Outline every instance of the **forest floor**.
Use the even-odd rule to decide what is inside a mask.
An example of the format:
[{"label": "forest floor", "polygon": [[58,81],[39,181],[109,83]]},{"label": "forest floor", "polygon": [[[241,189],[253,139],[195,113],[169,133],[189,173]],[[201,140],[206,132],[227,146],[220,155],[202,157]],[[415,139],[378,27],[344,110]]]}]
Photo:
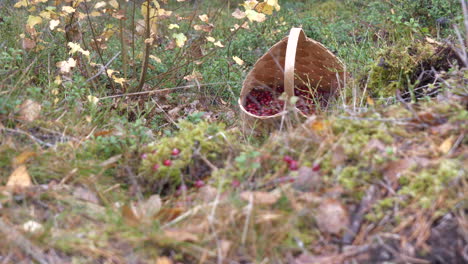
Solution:
[{"label": "forest floor", "polygon": [[[468,11],[461,0],[433,0],[430,8],[418,1],[368,1],[346,0],[270,1],[149,1],[153,10],[137,1],[57,1],[51,6],[45,1],[0,1],[0,197],[0,263],[294,263],[468,263],[468,55]],[[284,108],[286,115],[272,126],[261,120],[248,118],[237,105],[243,82],[253,68],[261,76],[279,77],[269,66],[253,66],[272,46],[287,36],[291,27],[301,27],[307,36],[321,43],[344,63],[346,72],[336,93],[325,103],[306,101],[315,108],[304,118],[292,107]],[[323,67],[322,60],[302,63]],[[155,9],[157,20],[146,19]]]}]

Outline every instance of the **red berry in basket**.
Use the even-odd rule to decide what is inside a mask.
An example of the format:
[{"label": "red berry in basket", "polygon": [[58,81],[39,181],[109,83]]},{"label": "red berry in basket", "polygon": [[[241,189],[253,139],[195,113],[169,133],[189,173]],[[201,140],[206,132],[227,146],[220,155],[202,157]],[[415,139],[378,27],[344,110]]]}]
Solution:
[{"label": "red berry in basket", "polygon": [[172,165],[172,161],[167,159],[168,160],[164,160],[163,163],[164,166],[168,166],[168,167]]},{"label": "red berry in basket", "polygon": [[171,153],[172,156],[176,156],[180,154],[180,150],[178,148],[174,148]]},{"label": "red berry in basket", "polygon": [[298,170],[299,168],[298,162],[294,160],[290,162],[289,165],[289,169],[293,171]]}]

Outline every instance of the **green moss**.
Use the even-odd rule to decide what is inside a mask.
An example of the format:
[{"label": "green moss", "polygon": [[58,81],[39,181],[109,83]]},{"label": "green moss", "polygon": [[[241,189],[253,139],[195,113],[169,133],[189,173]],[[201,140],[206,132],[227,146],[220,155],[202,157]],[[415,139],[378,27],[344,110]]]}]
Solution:
[{"label": "green moss", "polygon": [[[203,121],[194,123],[184,120],[178,123],[179,131],[172,136],[166,136],[157,141],[150,144],[145,148],[140,169],[145,179],[150,182],[157,182],[163,180],[167,183],[176,185],[181,183],[181,178],[185,169],[195,166],[196,160],[200,160],[201,157],[211,160],[218,158],[224,153],[229,152],[230,142],[235,142],[233,133],[226,131],[224,124],[213,124]],[[172,155],[171,151],[176,148],[181,152],[177,155]],[[170,159],[171,166],[165,166],[163,162]],[[156,170],[155,166],[159,167]]]},{"label": "green moss", "polygon": [[389,97],[394,96],[397,90],[405,91],[409,89],[418,76],[416,76],[422,64],[437,65],[441,58],[437,53],[437,46],[424,41],[419,41],[410,44],[400,43],[394,46],[387,47],[379,52],[377,61],[370,67],[370,73],[368,87],[372,94],[377,97]]},{"label": "green moss", "polygon": [[447,188],[447,184],[461,174],[462,170],[460,162],[456,160],[444,159],[436,166],[431,168],[422,170],[419,173],[406,175],[400,178],[400,183],[403,187],[397,192],[401,195],[406,195],[412,198],[418,199],[421,206],[427,208],[431,206],[440,195]]}]

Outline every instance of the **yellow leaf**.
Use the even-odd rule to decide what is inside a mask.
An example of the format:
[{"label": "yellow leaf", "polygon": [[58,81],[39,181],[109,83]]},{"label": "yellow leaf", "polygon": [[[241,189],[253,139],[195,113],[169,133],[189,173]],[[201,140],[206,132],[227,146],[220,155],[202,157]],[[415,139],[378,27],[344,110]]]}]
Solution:
[{"label": "yellow leaf", "polygon": [[62,79],[61,79],[60,75],[57,75],[55,78],[54,82],[56,85],[60,85],[62,83]]},{"label": "yellow leaf", "polygon": [[62,8],[62,12],[63,11],[67,13],[70,14],[75,12],[75,9],[73,7],[69,6],[63,6]]},{"label": "yellow leaf", "polygon": [[41,13],[40,11],[40,15],[39,13],[40,17],[41,17],[45,19],[50,19],[51,17],[51,13],[48,11],[42,11]]},{"label": "yellow leaf", "polygon": [[88,95],[87,98],[89,102],[95,105],[99,102],[99,98],[96,97],[91,95]]},{"label": "yellow leaf", "polygon": [[237,56],[233,56],[234,61],[239,65],[241,65],[241,67],[244,63],[244,61],[238,57]]},{"label": "yellow leaf", "polygon": [[218,41],[214,43],[214,45],[220,47],[224,47],[224,45],[219,41]]},{"label": "yellow leaf", "polygon": [[439,146],[439,150],[444,154],[447,154],[451,149],[453,145],[455,138],[454,136],[450,136],[450,137],[443,141],[443,143]]},{"label": "yellow leaf", "polygon": [[15,8],[26,7],[28,6],[28,1],[26,0],[21,0],[17,2],[14,6]]},{"label": "yellow leaf", "polygon": [[254,0],[246,0],[242,5],[244,6],[246,10],[252,10],[258,3],[258,1]]},{"label": "yellow leaf", "polygon": [[58,20],[50,20],[49,25],[50,30],[54,30],[59,24],[61,22]]},{"label": "yellow leaf", "polygon": [[259,13],[253,10],[248,10],[244,13],[246,13],[246,15],[249,20],[249,21],[262,22],[266,20],[266,18],[265,14]]},{"label": "yellow leaf", "polygon": [[28,151],[24,151],[19,155],[15,157],[12,163],[13,167],[16,167],[25,163],[26,163],[29,158],[37,156],[37,154],[36,152]]},{"label": "yellow leaf", "polygon": [[117,1],[115,0],[110,0],[109,3],[113,8],[118,9],[119,7],[119,5]]},{"label": "yellow leaf", "polygon": [[171,24],[167,27],[170,29],[179,28],[179,25],[175,24]]},{"label": "yellow leaf", "polygon": [[126,79],[125,78],[121,78],[113,77],[114,82],[115,82],[121,85],[122,86],[124,86],[124,84],[126,81]]},{"label": "yellow leaf", "polygon": [[162,62],[160,58],[155,56],[156,55],[151,55],[148,57],[154,60],[158,63],[161,63]]},{"label": "yellow leaf", "polygon": [[32,185],[32,182],[26,167],[25,165],[21,165],[15,169],[10,176],[6,185],[6,186],[11,187],[28,187]]},{"label": "yellow leaf", "polygon": [[269,5],[265,2],[261,2],[263,3],[258,4],[255,8],[256,11],[262,13],[269,15],[272,15],[273,11],[273,6]]},{"label": "yellow leaf", "polygon": [[176,45],[179,47],[183,47],[187,39],[187,37],[182,33],[175,33],[171,36],[176,40]]},{"label": "yellow leaf", "polygon": [[106,71],[109,76],[111,76],[116,73],[117,73],[119,72],[111,69],[107,69]]},{"label": "yellow leaf", "polygon": [[42,23],[42,18],[38,16],[34,16],[30,15],[28,18],[27,23],[28,26],[32,28],[36,25]]},{"label": "yellow leaf", "polygon": [[206,39],[210,42],[215,42],[215,38],[214,38],[210,36],[206,37]]},{"label": "yellow leaf", "polygon": [[368,105],[373,106],[375,105],[375,103],[373,99],[369,96],[366,98],[366,100],[368,104]]},{"label": "yellow leaf", "polygon": [[280,5],[278,4],[278,0],[267,0],[266,4],[267,3],[270,6],[274,7],[276,11],[280,11]]},{"label": "yellow leaf", "polygon": [[59,68],[62,73],[69,73],[72,67],[73,69],[76,65],[76,61],[72,58],[70,58],[66,61],[61,61],[56,64]]},{"label": "yellow leaf", "polygon": [[69,54],[73,54],[80,50],[81,50],[81,48],[79,44],[78,43],[70,42],[67,44],[70,49]]},{"label": "yellow leaf", "polygon": [[199,16],[200,20],[204,22],[208,22],[209,20],[208,16],[205,14]]},{"label": "yellow leaf", "polygon": [[93,8],[98,9],[106,6],[106,3],[103,1],[96,3],[95,7]]}]

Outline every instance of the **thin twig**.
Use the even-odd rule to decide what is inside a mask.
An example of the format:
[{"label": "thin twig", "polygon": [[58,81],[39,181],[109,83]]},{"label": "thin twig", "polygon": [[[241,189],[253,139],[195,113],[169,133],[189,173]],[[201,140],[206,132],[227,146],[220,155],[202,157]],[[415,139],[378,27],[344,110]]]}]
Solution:
[{"label": "thin twig", "polygon": [[3,239],[7,238],[6,239],[10,241],[14,244],[24,252],[30,256],[36,261],[41,264],[48,264],[47,256],[42,252],[42,250],[32,243],[12,226],[6,223],[0,218],[0,233],[4,233]]},{"label": "thin twig", "polygon": [[100,75],[105,71],[106,71],[108,66],[120,55],[121,51],[119,51],[103,66],[101,66],[100,70],[94,75],[85,81],[86,82],[88,82],[94,79]]},{"label": "thin twig", "polygon": [[100,100],[107,99],[124,97],[133,96],[137,96],[150,94],[157,93],[164,93],[170,91],[185,89],[189,89],[191,88],[208,86],[213,85],[227,84],[232,83],[237,83],[235,82],[219,82],[217,83],[211,83],[195,85],[189,85],[176,87],[159,89],[149,90],[151,91],[136,92],[130,93],[120,94],[108,96],[97,98]]}]

